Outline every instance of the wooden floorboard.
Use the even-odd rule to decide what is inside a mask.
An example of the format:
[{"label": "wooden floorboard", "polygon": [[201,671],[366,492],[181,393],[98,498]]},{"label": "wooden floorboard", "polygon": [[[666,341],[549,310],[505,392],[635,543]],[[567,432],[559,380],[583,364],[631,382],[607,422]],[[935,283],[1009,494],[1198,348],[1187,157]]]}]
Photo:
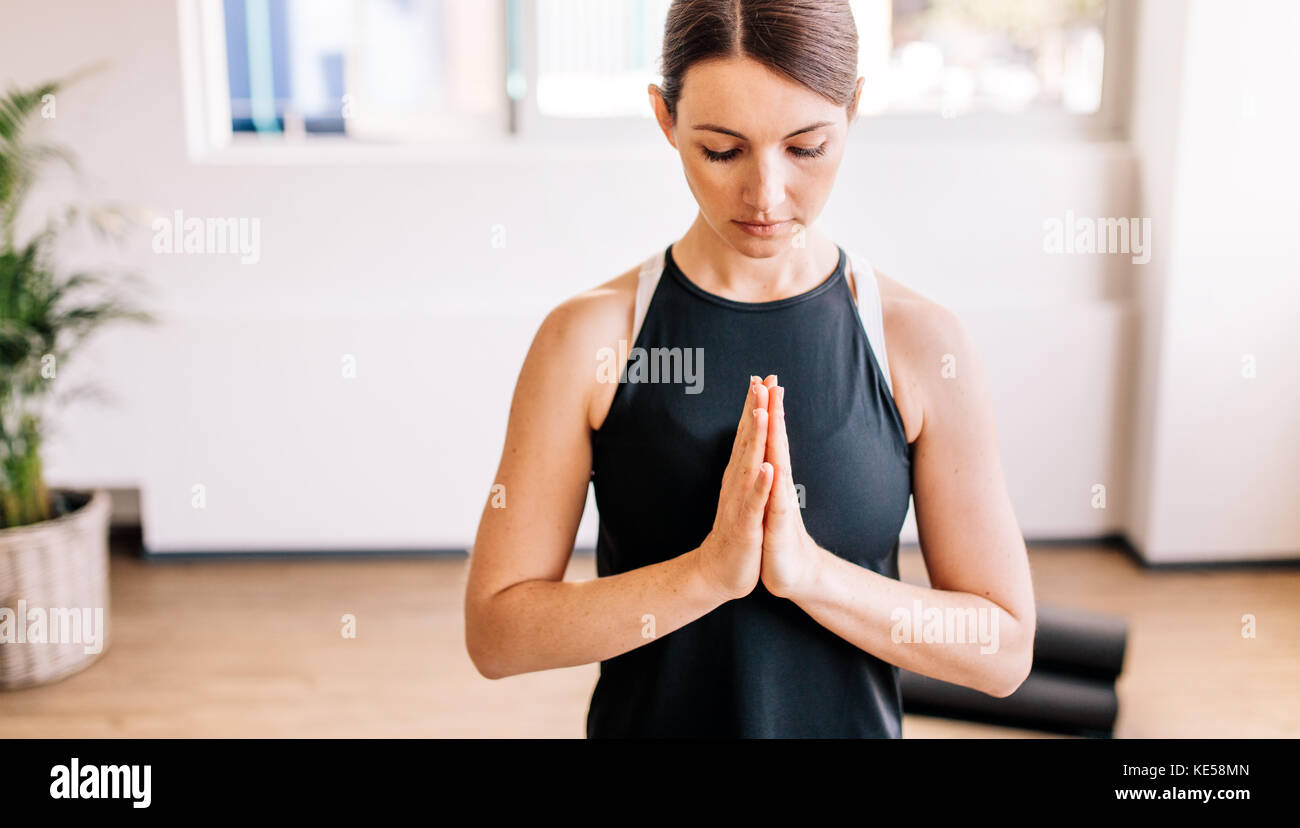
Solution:
[{"label": "wooden floorboard", "polygon": [[[547,671],[490,682],[477,674],[464,649],[462,607],[465,559],[301,560],[146,562],[119,548],[112,554],[111,642],[102,657],[89,668],[52,685],[0,694],[0,737],[580,737],[597,666]],[[1150,571],[1110,546],[1031,546],[1031,562],[1039,602],[1118,613],[1130,620],[1129,650],[1118,688],[1121,705],[1116,737],[1297,737],[1300,729],[1300,570],[1286,567],[1180,571]],[[904,723],[905,738],[1049,736],[1041,733],[908,715]],[[595,578],[594,558],[579,555],[570,563],[569,579]],[[902,552],[902,575],[924,577],[924,564],[914,547]],[[1241,638],[1241,617],[1249,612],[1257,618],[1258,637]],[[357,616],[357,639],[340,637],[342,615]]]}]

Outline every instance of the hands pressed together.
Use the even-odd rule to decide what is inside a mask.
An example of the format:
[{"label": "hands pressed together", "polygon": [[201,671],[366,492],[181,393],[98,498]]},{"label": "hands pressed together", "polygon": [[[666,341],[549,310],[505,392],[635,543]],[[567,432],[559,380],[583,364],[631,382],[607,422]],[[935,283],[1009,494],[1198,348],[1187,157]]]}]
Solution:
[{"label": "hands pressed together", "polygon": [[760,580],[773,595],[789,597],[814,580],[822,551],[806,532],[793,480],[783,406],[784,388],[778,385],[775,374],[762,379],[752,377],[728,466],[725,470],[713,529],[700,547],[700,560],[706,577],[728,600],[748,595]]}]

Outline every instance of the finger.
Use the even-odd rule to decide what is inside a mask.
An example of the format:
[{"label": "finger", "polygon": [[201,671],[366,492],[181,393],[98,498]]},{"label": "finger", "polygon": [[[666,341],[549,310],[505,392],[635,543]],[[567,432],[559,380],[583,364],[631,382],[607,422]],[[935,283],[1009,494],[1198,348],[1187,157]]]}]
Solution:
[{"label": "finger", "polygon": [[774,469],[770,463],[764,462],[760,465],[753,484],[748,491],[745,502],[746,515],[753,519],[761,519],[764,512],[774,477]]},{"label": "finger", "polygon": [[751,377],[751,385],[747,400],[746,414],[742,416],[737,437],[733,444],[732,452],[722,480],[725,487],[735,475],[740,474],[743,481],[748,481],[756,471],[766,452],[766,440],[769,413],[768,389],[758,381],[758,377]]},{"label": "finger", "polygon": [[[743,450],[742,459],[743,467],[747,473],[755,473],[765,460],[767,436],[769,431],[769,411],[763,400],[753,408],[751,416],[754,420],[747,443]],[[759,385],[760,397],[764,396],[763,386]]]},{"label": "finger", "polygon": [[754,407],[763,409],[770,417],[770,390],[768,386],[760,382],[754,386],[755,395],[755,399],[753,403]]},{"label": "finger", "polygon": [[754,421],[752,410],[757,404],[757,396],[756,387],[759,378],[751,376],[744,407],[738,422],[736,434],[728,462],[728,469],[734,466],[739,458],[744,452],[748,437],[753,431],[752,425]]},{"label": "finger", "polygon": [[[769,424],[773,423],[776,411],[776,398],[775,389],[779,387],[776,375],[770,375],[762,381],[769,389],[768,394]],[[769,436],[769,447],[772,446],[771,434]],[[777,471],[779,475],[779,468]]]},{"label": "finger", "polygon": [[784,405],[785,387],[777,386],[773,393],[770,408],[771,414],[767,439],[770,449],[768,453],[773,459],[773,464],[776,468],[777,478],[775,482],[784,496],[786,488],[793,485],[791,463]]},{"label": "finger", "polygon": [[737,431],[738,436],[743,431],[746,425],[746,418],[754,405],[756,400],[756,395],[755,386],[759,383],[759,379],[755,376],[751,375],[743,410],[738,422]]}]

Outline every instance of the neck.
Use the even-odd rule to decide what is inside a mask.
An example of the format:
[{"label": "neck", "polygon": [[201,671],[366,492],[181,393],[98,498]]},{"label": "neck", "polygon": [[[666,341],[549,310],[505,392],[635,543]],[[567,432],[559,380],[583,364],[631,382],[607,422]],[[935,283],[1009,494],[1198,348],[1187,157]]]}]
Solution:
[{"label": "neck", "polygon": [[794,246],[790,237],[771,241],[748,239],[738,247],[722,237],[699,214],[690,228],[672,247],[672,256],[678,266],[696,285],[709,292],[740,302],[759,302],[774,301],[807,292],[823,282],[834,270],[838,262],[839,250],[833,241],[814,225],[804,229],[802,246]]}]

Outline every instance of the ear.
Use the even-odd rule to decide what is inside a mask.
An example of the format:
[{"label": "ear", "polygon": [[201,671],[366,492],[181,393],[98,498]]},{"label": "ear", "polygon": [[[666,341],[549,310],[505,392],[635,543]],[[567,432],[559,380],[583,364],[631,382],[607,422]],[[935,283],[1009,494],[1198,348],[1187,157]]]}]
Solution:
[{"label": "ear", "polygon": [[653,83],[648,85],[647,90],[652,110],[661,130],[671,145],[676,149],[673,120],[669,112],[659,87]]},{"label": "ear", "polygon": [[856,86],[849,115],[850,122],[855,119],[859,109],[861,97],[865,81],[865,76],[859,76]]}]

